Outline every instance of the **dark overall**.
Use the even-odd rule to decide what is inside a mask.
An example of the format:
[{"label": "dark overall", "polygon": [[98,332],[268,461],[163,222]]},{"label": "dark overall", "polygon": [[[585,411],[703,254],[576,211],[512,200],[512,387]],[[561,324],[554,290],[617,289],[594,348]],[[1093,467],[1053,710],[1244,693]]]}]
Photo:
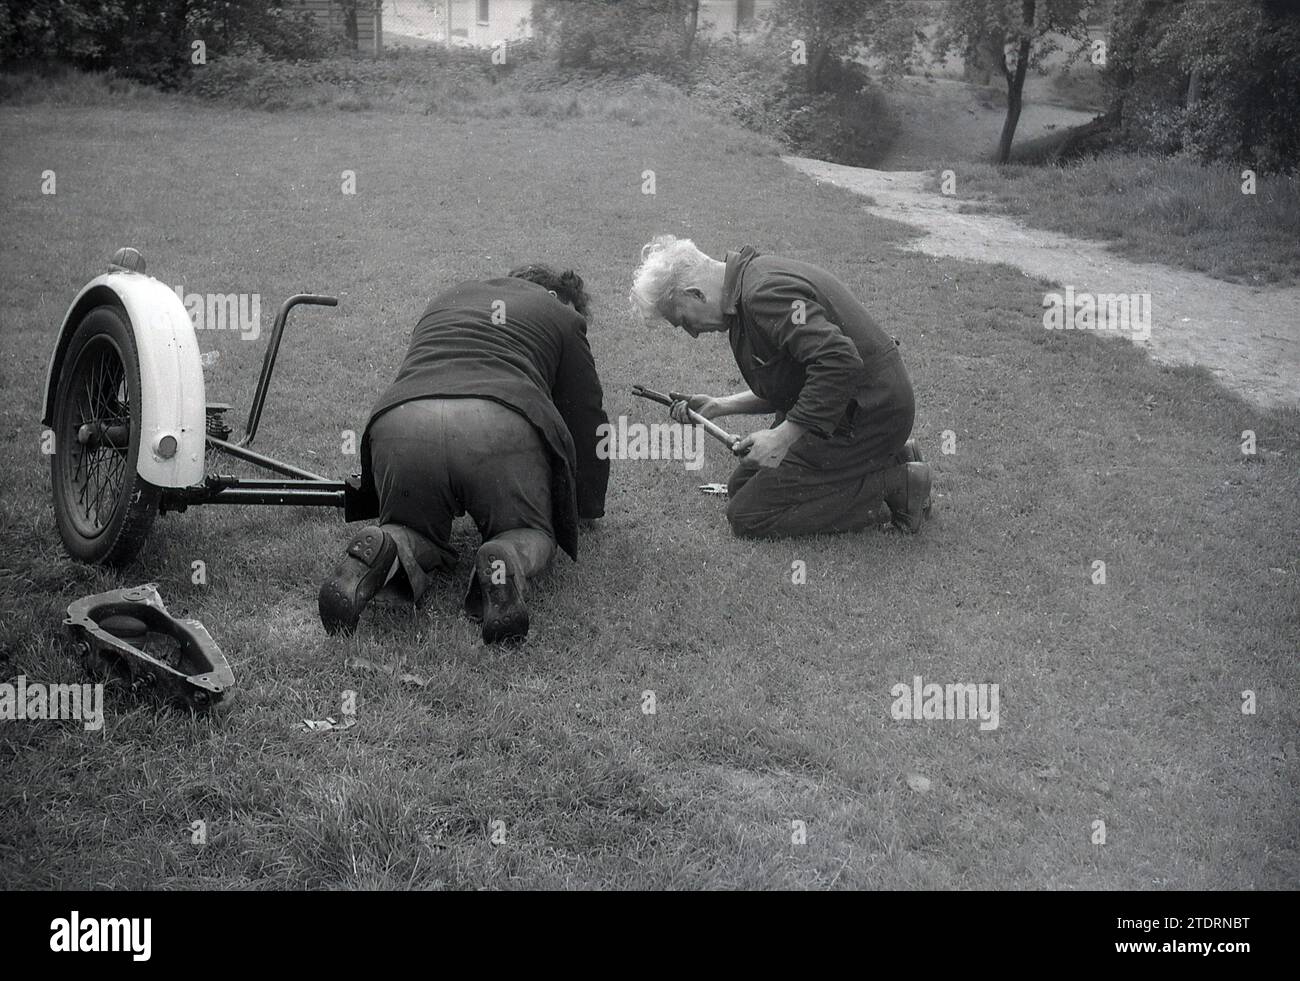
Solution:
[{"label": "dark overall", "polygon": [[450,545],[451,522],[460,514],[469,512],[484,539],[508,540],[518,548],[529,577],[545,567],[557,544],[576,559],[578,519],[602,516],[610,463],[597,457],[598,429],[607,419],[583,318],[540,286],[514,277],[462,284],[433,299],[412,334],[411,345],[393,383],[375,405],[361,445],[363,481],[372,481],[380,503],[380,525],[397,543],[399,560],[417,600],[427,586],[427,572],[454,567],[457,558]]},{"label": "dark overall", "polygon": [[730,319],[728,336],[739,369],[753,392],[777,409],[776,425],[788,418],[809,431],[793,445],[779,468],[763,468],[742,461],[729,480],[728,520],[735,534],[747,537],[780,537],[856,531],[891,520],[884,501],[886,473],[904,462],[903,449],[914,424],[915,402],[911,383],[894,339],[882,330],[842,283],[825,271],[800,261],[760,255],[749,247],[727,255],[723,306]]},{"label": "dark overall", "polygon": [[546,447],[529,420],[515,411],[491,400],[470,398],[432,398],[407,401],[383,413],[370,425],[370,457],[380,508],[379,522],[398,544],[399,558],[415,593],[420,577],[410,565],[418,566],[421,573],[455,567],[456,556],[449,543],[453,519],[468,512],[485,542],[494,539],[513,542],[525,563],[523,573],[531,578],[547,566],[555,550],[551,494],[552,466]]}]

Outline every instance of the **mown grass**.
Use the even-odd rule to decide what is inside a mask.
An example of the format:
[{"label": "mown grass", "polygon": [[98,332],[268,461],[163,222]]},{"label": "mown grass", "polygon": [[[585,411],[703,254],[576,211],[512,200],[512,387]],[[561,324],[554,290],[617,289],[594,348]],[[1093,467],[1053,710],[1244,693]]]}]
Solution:
[{"label": "mown grass", "polygon": [[[457,119],[371,112],[259,114],[188,105],[69,108],[48,105],[0,110],[0,202],[7,230],[0,329],[0,525],[7,548],[0,580],[0,680],[79,681],[58,640],[67,603],[89,592],[155,580],[173,612],[202,618],[235,666],[239,699],[215,717],[191,718],[110,690],[102,733],[72,723],[0,722],[0,885],[25,887],[310,888],[728,887],[849,888],[1287,888],[1297,881],[1296,680],[1300,414],[1259,412],[1219,389],[1202,371],[1160,369],[1128,344],[1041,330],[1041,286],[1013,271],[895,251],[907,230],[867,215],[852,195],[803,180],[747,135],[676,106],[639,124],[606,117]],[[627,392],[631,384],[730,392],[741,383],[724,343],[634,326],[622,303],[639,246],[659,230],[691,235],[713,253],[745,243],[823,264],[845,279],[900,339],[919,396],[917,431],[937,469],[935,520],[914,540],[875,534],[774,543],[732,540],[718,500],[697,494],[696,483],[726,479],[729,461],[711,445],[703,471],[657,462],[615,462],[606,519],[539,587],[529,640],[518,648],[484,648],[458,608],[467,559],[421,612],[374,610],[354,639],[327,638],[316,619],[315,592],[349,535],[336,514],[304,509],[200,508],[162,518],[135,568],[117,574],[70,563],[56,539],[38,421],[41,380],[57,326],[73,293],[122,244],[141,247],[155,276],[191,290],[262,293],[267,311],[292,291],[336,292],[338,309],[308,311],[291,322],[257,444],[263,451],[337,474],[356,465],[340,448],[391,376],[426,297],[450,283],[538,257],[575,266],[597,299],[591,337],[611,416],[662,418]],[[999,683],[1002,727],[893,721],[890,686],[919,674],[929,681]],[[208,400],[248,405],[263,344],[209,333]],[[345,690],[358,692],[358,725],[343,733],[295,733],[297,720],[338,714]],[[399,665],[428,678],[422,689],[344,666],[348,657]],[[1242,429],[1257,431],[1262,452],[1248,464],[1237,449]],[[1090,585],[1092,560],[1108,562],[1108,584]],[[44,169],[57,171],[57,195],[39,194]],[[356,171],[356,196],[340,193],[341,171]],[[807,822],[807,845],[792,844],[792,821]],[[1257,714],[1240,712],[1245,689],[1257,692]],[[928,794],[907,787],[913,772],[933,781]],[[191,582],[192,561],[206,562],[207,585]],[[946,430],[957,436],[954,456],[937,452]],[[807,563],[807,584],[791,583],[793,561]],[[645,169],[656,171],[656,195],[641,193]],[[206,821],[208,844],[191,843],[197,820]]]},{"label": "mown grass", "polygon": [[963,164],[957,172],[960,197],[972,200],[961,210],[1005,212],[1033,226],[1108,242],[1120,254],[1143,261],[1159,261],[1228,281],[1256,285],[1292,285],[1300,282],[1300,175],[1258,175],[1253,194],[1243,193],[1242,168],[1229,165],[1203,165],[1188,159],[1112,154],[1065,166]]}]

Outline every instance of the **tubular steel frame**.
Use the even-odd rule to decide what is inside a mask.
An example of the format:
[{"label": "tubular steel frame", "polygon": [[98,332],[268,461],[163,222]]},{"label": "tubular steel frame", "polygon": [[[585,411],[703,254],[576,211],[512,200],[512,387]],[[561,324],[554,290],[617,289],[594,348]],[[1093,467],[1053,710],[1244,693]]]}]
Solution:
[{"label": "tubular steel frame", "polygon": [[277,479],[251,478],[214,474],[206,475],[203,484],[191,487],[163,489],[160,501],[160,511],[183,511],[191,505],[213,504],[327,506],[343,508],[348,521],[371,516],[375,510],[368,495],[361,493],[358,479],[334,480],[256,452],[249,448],[257,433],[289,312],[294,307],[301,304],[337,306],[337,297],[314,294],[296,294],[285,300],[277,313],[242,438],[235,443],[208,433],[204,440],[208,448],[277,475]]}]

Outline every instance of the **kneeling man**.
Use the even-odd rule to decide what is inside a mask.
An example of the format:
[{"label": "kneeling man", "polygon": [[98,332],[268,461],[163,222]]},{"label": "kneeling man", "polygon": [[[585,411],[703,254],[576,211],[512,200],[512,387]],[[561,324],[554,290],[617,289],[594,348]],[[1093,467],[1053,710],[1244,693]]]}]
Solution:
[{"label": "kneeling man", "polygon": [[725,330],[739,370],[750,389],[724,397],[693,395],[673,407],[674,418],[684,422],[686,405],[709,419],[727,415],[777,413],[774,427],[748,435],[735,448],[746,457],[730,478],[727,517],[734,534],[744,537],[780,537],[855,531],[890,522],[903,531],[916,532],[930,508],[931,473],[909,438],[915,414],[914,393],[895,340],[883,331],[849,290],[827,271],[801,261],[760,254],[748,246],[717,260],[702,253],[692,242],[664,234],[644,247],[630,297],[644,320],[664,319],[692,336]]},{"label": "kneeling man", "polygon": [[602,517],[610,464],[596,455],[599,428],[607,423],[602,392],[586,336],[588,297],[579,276],[532,264],[512,271],[509,277],[461,284],[432,299],[414,330],[410,346],[395,379],[373,408],[361,445],[362,486],[372,485],[379,501],[379,524],[363,528],[349,543],[344,560],[319,589],[321,621],[329,633],[353,631],[365,606],[387,581],[404,576],[416,601],[426,591],[430,572],[455,568],[456,555],[449,542],[452,519],[468,511],[483,536],[464,600],[466,612],[481,623],[484,642],[524,636],[530,626],[525,598],[529,580],[548,566],[557,544],[576,560],[578,520]]}]

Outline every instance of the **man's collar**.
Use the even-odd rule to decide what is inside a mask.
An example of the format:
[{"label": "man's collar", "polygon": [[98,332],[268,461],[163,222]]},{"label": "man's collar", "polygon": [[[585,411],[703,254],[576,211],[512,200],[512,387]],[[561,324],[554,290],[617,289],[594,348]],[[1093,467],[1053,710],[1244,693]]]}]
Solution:
[{"label": "man's collar", "polygon": [[727,317],[736,315],[740,291],[740,275],[745,267],[758,253],[752,246],[746,245],[738,251],[727,251],[725,258],[726,268],[722,293],[723,312]]}]

